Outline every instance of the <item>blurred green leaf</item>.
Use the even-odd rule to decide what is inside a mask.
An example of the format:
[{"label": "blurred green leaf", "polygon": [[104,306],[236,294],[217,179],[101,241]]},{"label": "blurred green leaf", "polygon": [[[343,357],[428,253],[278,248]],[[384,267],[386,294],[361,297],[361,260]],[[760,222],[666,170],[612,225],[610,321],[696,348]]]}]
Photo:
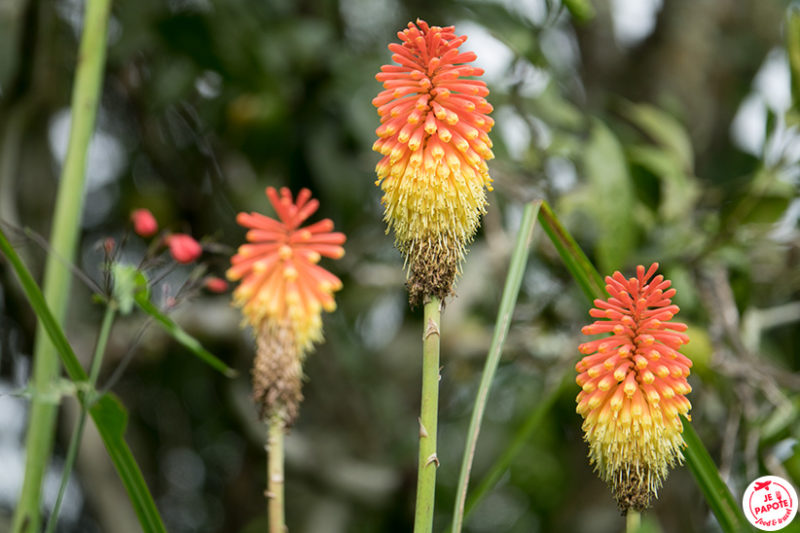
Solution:
[{"label": "blurred green leaf", "polygon": [[538,215],[540,223],[550,239],[566,266],[589,300],[592,301],[596,298],[605,298],[605,282],[575,241],[558,219],[547,202],[543,202]]},{"label": "blurred green leaf", "polygon": [[763,224],[771,224],[777,222],[785,212],[792,200],[792,199],[785,196],[780,196],[769,195],[751,199],[749,208],[742,218],[740,219],[740,223]]},{"label": "blurred green leaf", "polygon": [[[124,440],[124,430],[127,419],[127,412],[117,400],[106,394],[92,404],[89,410],[94,421],[122,481],[125,486],[143,529],[147,533],[160,533],[166,531],[138,466],[130,450]],[[9,260],[17,275],[29,301],[55,347],[70,378],[79,389],[86,384],[88,377],[69,344],[63,331],[52,315],[37,284],[0,229],[0,250]],[[81,402],[87,401],[82,397]]]},{"label": "blurred green leaf", "polygon": [[598,225],[597,256],[601,270],[609,272],[621,267],[625,262],[634,244],[635,228],[632,214],[634,198],[631,182],[621,145],[616,137],[604,123],[596,119],[593,123],[590,138],[585,149],[583,160],[584,170],[589,180],[590,208]]},{"label": "blurred green leaf", "polygon": [[587,22],[595,17],[596,13],[595,8],[589,0],[563,0],[563,4],[567,9],[575,20],[582,23]]},{"label": "blurred green leaf", "polygon": [[47,304],[41,291],[30,273],[12,247],[0,228],[0,249],[10,262],[16,273],[30,304],[54,345],[69,376],[74,382],[86,382],[88,377],[67,340],[62,329],[55,319]]},{"label": "blurred green leaf", "polygon": [[793,445],[792,455],[783,462],[784,466],[795,485],[800,485],[800,443],[796,442]]},{"label": "blurred green leaf", "polygon": [[531,410],[527,418],[517,429],[513,438],[501,455],[495,460],[489,471],[470,494],[465,506],[464,515],[465,520],[490,491],[494,488],[511,465],[515,457],[520,453],[535,431],[541,427],[544,418],[552,408],[562,391],[573,383],[571,377],[564,379],[558,383],[553,385],[544,392],[535,409]]},{"label": "blurred green leaf", "polygon": [[545,66],[547,62],[545,57],[541,50],[539,37],[540,29],[532,24],[526,17],[520,16],[519,12],[501,3],[489,3],[482,1],[475,1],[467,0],[458,3],[472,13],[470,15],[484,27],[491,32],[493,36],[502,42],[517,55],[527,59],[532,64],[538,66]]},{"label": "blurred green leaf", "polygon": [[628,148],[628,154],[632,163],[637,164],[648,170],[661,180],[661,200],[658,213],[667,221],[685,218],[692,212],[700,193],[699,187],[692,176],[687,175],[677,159],[671,154],[658,147],[638,145]]},{"label": "blurred green leaf", "polygon": [[90,412],[96,424],[103,427],[105,432],[115,439],[120,436],[124,435],[128,420],[128,415],[126,410],[116,397],[108,393],[99,397],[95,403],[90,407]]},{"label": "blurred green leaf", "polygon": [[147,291],[142,290],[135,293],[135,300],[137,305],[146,313],[155,319],[167,333],[171,335],[175,340],[188,349],[199,358],[206,363],[226,376],[231,378],[236,376],[237,372],[205,349],[198,340],[191,336],[171,319],[150,302]]},{"label": "blurred green leaf", "polygon": [[683,125],[670,115],[654,106],[646,104],[639,104],[627,103],[623,105],[623,115],[639,128],[655,142],[664,148],[677,159],[684,173],[692,173],[694,157],[691,141]]},{"label": "blurred green leaf", "polygon": [[779,219],[796,195],[794,186],[784,180],[778,178],[778,174],[775,169],[767,168],[760,168],[753,175],[745,194],[739,196],[737,201],[724,209],[722,213],[722,226],[731,231],[744,224],[765,224],[773,223]]},{"label": "blurred green leaf", "polygon": [[540,95],[530,101],[530,106],[533,113],[542,120],[551,125],[570,130],[577,130],[584,124],[585,118],[582,112],[570,102],[563,97],[556,83],[550,83]]},{"label": "blurred green leaf", "polygon": [[109,454],[125,487],[143,530],[147,533],[166,533],[166,530],[137,463],[130,449],[124,439],[124,434],[128,418],[127,412],[116,397],[110,394],[103,394],[90,408],[90,413]]},{"label": "blurred green leaf", "polygon": [[708,333],[703,329],[687,323],[688,328],[685,333],[689,336],[690,342],[681,348],[681,352],[692,361],[693,365],[692,370],[697,373],[700,377],[709,377],[710,367],[713,351],[713,347]]},{"label": "blurred green leaf", "polygon": [[716,467],[711,457],[689,421],[683,418],[683,436],[687,445],[684,452],[688,465],[717,520],[722,530],[727,533],[738,533],[754,531],[745,517],[740,506],[735,500],[727,486],[722,480]]},{"label": "blurred green leaf", "polygon": [[794,110],[799,112],[798,105],[800,102],[800,10],[795,6],[788,10],[787,20],[785,28],[786,34],[786,45],[791,73],[791,79],[792,101]]},{"label": "blurred green leaf", "polygon": [[760,440],[763,442],[773,440],[778,437],[788,428],[797,428],[800,432],[800,396],[795,396],[791,401],[787,401],[779,405],[772,411],[761,425],[760,430]]},{"label": "blurred green leaf", "polygon": [[147,290],[147,280],[144,274],[135,266],[126,264],[114,263],[112,267],[113,278],[114,282],[113,287],[113,294],[119,310],[122,315],[127,315],[132,311],[135,301],[134,295],[139,291]]}]

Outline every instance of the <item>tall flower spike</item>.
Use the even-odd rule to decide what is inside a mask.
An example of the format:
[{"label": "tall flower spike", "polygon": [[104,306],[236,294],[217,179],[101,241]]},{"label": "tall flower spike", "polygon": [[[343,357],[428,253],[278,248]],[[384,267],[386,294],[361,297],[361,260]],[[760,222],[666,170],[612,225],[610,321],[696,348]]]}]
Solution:
[{"label": "tall flower spike", "polygon": [[302,189],[294,202],[288,188],[282,188],[280,194],[271,186],[265,191],[278,216],[278,220],[256,213],[239,213],[237,223],[250,229],[246,235],[248,243],[240,246],[227,273],[228,280],[240,282],[233,294],[234,304],[242,308],[242,313],[256,334],[258,347],[253,374],[254,397],[262,407],[262,416],[266,418],[279,415],[288,425],[294,420],[301,398],[302,360],[314,343],[322,339],[321,312],[335,310],[333,293],[343,286],[338,278],[317,264],[323,256],[340,259],[344,253],[345,234],[333,231],[333,221],[325,219],[304,227],[299,226],[318,209],[319,203],[312,198],[309,189]]},{"label": "tall flower spike", "polygon": [[583,430],[590,449],[589,456],[600,476],[609,483],[620,508],[625,513],[628,509],[641,510],[647,508],[668,473],[668,468],[683,461],[682,415],[687,417],[691,404],[685,395],[692,391],[687,382],[692,362],[678,352],[678,348],[690,340],[683,332],[688,328],[685,324],[670,322],[680,309],[670,303],[676,289],[670,289],[671,282],[660,275],[653,277],[659,265],[654,262],[648,270],[638,265],[636,278],[627,279],[618,271],[605,279],[609,300],[595,300],[589,315],[599,319],[581,330],[586,335],[607,334],[612,335],[580,344],[579,351],[586,356],[576,365],[577,383],[582,389],[577,398],[577,412],[584,417]]},{"label": "tall flower spike", "polygon": [[477,58],[473,52],[460,53],[458,49],[468,38],[454,34],[454,27],[431,26],[419,19],[397,35],[403,43],[388,44],[395,64],[383,66],[376,78],[385,88],[373,101],[382,120],[372,149],[384,155],[376,167],[378,181],[384,193],[385,219],[389,229],[394,229],[397,245],[406,257],[409,273],[409,297],[415,304],[428,294],[444,298],[450,294],[467,245],[473,237],[485,212],[486,189],[492,189],[486,160],[493,158],[488,134],[494,123],[487,115],[493,108],[485,99],[489,92],[484,81],[462,78],[482,75],[484,70],[467,65]]}]

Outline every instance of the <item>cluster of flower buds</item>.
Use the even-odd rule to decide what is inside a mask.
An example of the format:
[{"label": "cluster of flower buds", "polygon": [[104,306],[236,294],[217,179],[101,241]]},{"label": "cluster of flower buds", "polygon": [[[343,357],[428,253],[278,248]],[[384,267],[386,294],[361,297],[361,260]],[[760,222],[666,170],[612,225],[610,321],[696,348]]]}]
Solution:
[{"label": "cluster of flower buds", "polygon": [[[203,246],[195,239],[186,233],[167,233],[162,240],[170,255],[179,264],[191,264],[198,260],[203,253]],[[159,230],[158,222],[150,210],[143,208],[137,208],[132,211],[130,217],[135,233],[144,238],[150,238],[156,235]],[[208,276],[203,282],[203,286],[211,292],[218,293],[226,292],[228,288],[226,281],[214,276]]]}]

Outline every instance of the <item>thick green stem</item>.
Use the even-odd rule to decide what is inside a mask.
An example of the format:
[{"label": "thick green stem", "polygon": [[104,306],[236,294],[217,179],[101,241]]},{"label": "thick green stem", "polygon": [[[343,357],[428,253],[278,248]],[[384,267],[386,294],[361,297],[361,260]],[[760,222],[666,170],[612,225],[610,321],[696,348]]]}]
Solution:
[{"label": "thick green stem", "polygon": [[[83,205],[86,159],[90,139],[93,131],[102,81],[108,20],[110,13],[111,0],[92,0],[87,2],[72,97],[72,119],[69,144],[62,172],[51,232],[52,253],[48,257],[45,274],[44,289],[45,297],[58,323],[63,321],[71,282],[69,270],[62,262],[72,262],[75,254]],[[57,353],[40,323],[37,329],[33,381],[34,394],[26,445],[26,466],[24,483],[12,525],[13,533],[29,533],[39,531],[40,515],[39,511],[42,480],[52,449],[57,405],[46,399],[47,393],[60,372]]]},{"label": "thick green stem", "polygon": [[532,237],[541,200],[526,205],[515,246],[513,251],[489,351],[484,367],[470,422],[459,478],[453,518],[452,533],[460,533],[462,526],[469,479],[483,416],[494,376],[498,365],[511,320],[529,255]]},{"label": "thick green stem", "polygon": [[421,407],[421,415],[419,421],[419,449],[418,478],[414,528],[414,533],[428,533],[432,532],[435,491],[436,473],[439,463],[436,450],[438,406],[441,302],[437,297],[431,297],[424,307],[423,361]]},{"label": "thick green stem", "polygon": [[61,483],[55,504],[47,523],[46,533],[54,533],[61,505],[68,481],[76,459],[82,436],[88,412],[88,406],[94,401],[95,387],[110,333],[116,313],[116,302],[110,301],[107,305],[96,345],[91,367],[88,393],[89,397],[87,402],[82,402],[79,418],[71,438],[62,475]]},{"label": "thick green stem", "polygon": [[641,522],[641,514],[637,511],[631,509],[627,511],[626,518],[626,533],[636,533],[640,530]]},{"label": "thick green stem", "polygon": [[285,522],[284,497],[284,446],[285,424],[281,416],[274,415],[269,419],[268,440],[268,456],[267,489],[266,496],[268,501],[269,533],[285,533],[287,529]]}]

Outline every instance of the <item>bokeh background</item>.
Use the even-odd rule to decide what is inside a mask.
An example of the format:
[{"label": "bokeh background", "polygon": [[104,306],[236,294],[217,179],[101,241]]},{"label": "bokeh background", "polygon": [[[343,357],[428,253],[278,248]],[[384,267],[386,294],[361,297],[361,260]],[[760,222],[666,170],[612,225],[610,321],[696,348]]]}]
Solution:
[{"label": "bokeh background", "polygon": [[[401,258],[384,228],[371,148],[379,118],[370,102],[380,88],[373,75],[391,58],[386,46],[411,19],[456,26],[486,72],[495,121],[494,190],[481,232],[472,245],[457,292],[444,312],[436,531],[449,522],[465,434],[524,200],[545,197],[603,273],[658,261],[678,290],[679,318],[691,325],[693,422],[737,498],[756,475],[777,473],[800,485],[800,273],[798,87],[786,49],[788,0],[553,0],[499,1],[343,0],[141,0],[114,4],[103,93],[90,153],[81,251],[77,269],[99,280],[103,238],[124,242],[123,260],[136,263],[147,245],[130,233],[129,213],[135,207],[150,207],[164,227],[213,242],[203,260],[210,273],[220,274],[245,233],[233,221],[238,210],[271,212],[263,191],[266,185],[310,188],[347,239],[345,258],[325,265],[344,280],[336,312],[325,317],[326,342],[308,360],[302,413],[287,442],[287,518],[292,532],[407,532],[411,526],[416,468],[421,312],[407,307]],[[134,313],[116,323],[100,383],[116,392],[131,413],[127,437],[171,533],[264,531],[265,435],[249,399],[248,373],[254,345],[227,296],[195,293],[172,312],[177,321],[241,374],[235,381],[222,377]],[[548,390],[562,387],[499,483],[467,521],[467,532],[619,532],[624,527],[611,496],[587,463],[571,372],[590,306],[538,229],[506,348],[492,391],[473,470],[473,486],[517,437]],[[40,275],[47,251],[36,235],[47,237],[69,127],[69,102],[84,4],[77,0],[2,0],[0,4],[0,221],[33,271]],[[28,380],[35,319],[7,265],[0,260],[0,530],[7,528],[22,480]],[[137,532],[139,525],[99,438],[88,430],[61,514],[59,532]],[[645,523],[653,532],[713,532],[719,530],[685,466],[672,472]],[[66,327],[79,355],[91,353],[102,311],[77,277]],[[45,512],[52,506],[78,403],[63,397],[56,448],[45,486]],[[191,275],[181,268],[165,277],[154,292],[163,304]]]}]

